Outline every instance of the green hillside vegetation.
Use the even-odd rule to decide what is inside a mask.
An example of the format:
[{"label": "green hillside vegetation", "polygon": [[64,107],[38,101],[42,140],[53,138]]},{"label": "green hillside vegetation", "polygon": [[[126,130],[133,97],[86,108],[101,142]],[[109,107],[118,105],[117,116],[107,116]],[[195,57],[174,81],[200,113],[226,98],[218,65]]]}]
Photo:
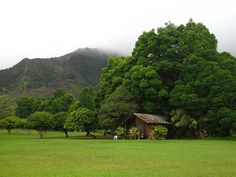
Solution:
[{"label": "green hillside vegetation", "polygon": [[45,59],[24,59],[20,62],[11,68],[3,70],[0,70],[0,93],[7,93],[15,97],[20,95],[23,93],[27,95],[49,95],[58,88],[63,88],[67,90],[72,92],[77,95],[82,88],[89,85],[96,86],[100,77],[101,69],[105,66],[106,62],[106,58],[111,55],[111,52],[108,52],[96,49],[84,48],[86,49],[79,49],[73,52],[63,56],[55,58]]}]

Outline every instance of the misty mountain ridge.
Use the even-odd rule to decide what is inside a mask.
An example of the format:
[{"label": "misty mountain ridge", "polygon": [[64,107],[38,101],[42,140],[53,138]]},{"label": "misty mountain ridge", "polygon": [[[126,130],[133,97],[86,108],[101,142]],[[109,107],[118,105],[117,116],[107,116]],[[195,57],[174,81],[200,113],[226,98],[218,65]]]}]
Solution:
[{"label": "misty mountain ridge", "polygon": [[71,92],[76,95],[78,95],[79,91],[86,86],[90,85],[96,87],[100,78],[101,70],[105,65],[107,60],[107,57],[117,55],[111,51],[94,48],[79,48],[73,52],[59,57],[50,58],[46,59],[39,58],[31,59],[25,58],[18,63],[14,66],[8,69],[0,70],[0,94],[8,94],[14,97],[17,97],[21,95],[41,95],[48,96],[52,94],[57,88],[62,88]]}]

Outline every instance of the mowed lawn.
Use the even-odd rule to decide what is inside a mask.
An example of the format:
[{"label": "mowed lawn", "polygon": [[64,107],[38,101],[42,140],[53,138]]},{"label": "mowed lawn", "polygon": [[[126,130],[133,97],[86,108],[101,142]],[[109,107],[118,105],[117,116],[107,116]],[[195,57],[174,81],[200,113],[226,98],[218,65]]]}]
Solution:
[{"label": "mowed lawn", "polygon": [[5,130],[0,130],[0,176],[3,177],[151,177],[155,176],[162,177],[232,177],[236,176],[236,141],[216,140],[163,140],[159,141],[141,140],[122,140],[114,141],[110,139],[98,139],[94,140],[90,139],[80,139],[77,137],[78,133],[73,133],[71,138],[64,138],[64,134],[60,132],[48,132],[45,139],[38,139],[38,135],[35,131],[30,135],[26,135],[21,131],[13,132],[9,136]]}]

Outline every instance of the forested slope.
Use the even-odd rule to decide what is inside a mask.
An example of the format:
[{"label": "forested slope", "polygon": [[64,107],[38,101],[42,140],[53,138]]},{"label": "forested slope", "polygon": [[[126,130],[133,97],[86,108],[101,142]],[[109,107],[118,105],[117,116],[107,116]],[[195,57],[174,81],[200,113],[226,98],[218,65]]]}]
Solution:
[{"label": "forested slope", "polygon": [[86,49],[79,49],[73,52],[63,56],[54,58],[44,59],[36,58],[38,59],[28,59],[26,58],[11,68],[0,71],[0,87],[1,93],[9,93],[18,95],[22,93],[29,94],[49,94],[57,88],[63,88],[71,91],[76,94],[85,86],[91,85],[96,86],[98,82],[100,75],[101,69],[105,66],[106,62],[106,58],[112,53],[96,49],[84,48]]}]

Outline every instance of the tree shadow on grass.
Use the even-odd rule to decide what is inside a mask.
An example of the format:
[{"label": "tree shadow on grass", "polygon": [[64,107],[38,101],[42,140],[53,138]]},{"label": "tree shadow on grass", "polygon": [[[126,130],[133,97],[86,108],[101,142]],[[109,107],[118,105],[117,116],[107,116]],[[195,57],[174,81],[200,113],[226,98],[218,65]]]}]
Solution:
[{"label": "tree shadow on grass", "polygon": [[47,137],[49,136],[44,136],[43,140],[44,139],[56,139],[71,140],[111,140],[114,138],[111,136],[96,136],[96,138],[90,137],[92,136],[86,136],[80,135],[76,136],[74,135],[72,136],[67,137],[63,136],[65,137],[61,136],[51,136]]}]

